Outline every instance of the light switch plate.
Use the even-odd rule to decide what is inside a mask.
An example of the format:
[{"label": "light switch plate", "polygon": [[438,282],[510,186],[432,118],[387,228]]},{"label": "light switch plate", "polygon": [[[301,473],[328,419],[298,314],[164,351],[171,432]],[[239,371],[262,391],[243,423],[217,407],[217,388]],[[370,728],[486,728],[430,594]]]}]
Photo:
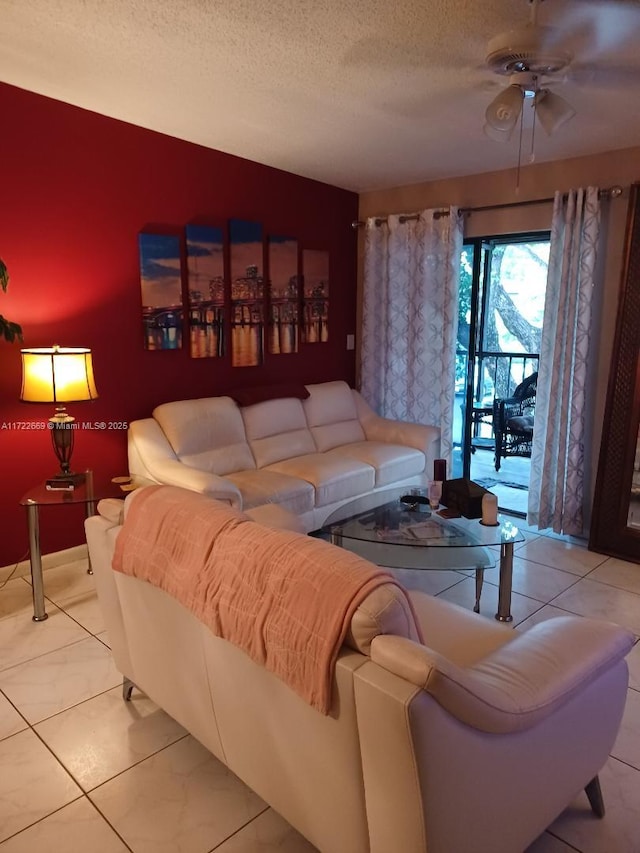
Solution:
[{"label": "light switch plate", "polygon": [[355,346],[355,335],[353,334],[348,334],[347,337],[347,342],[346,346],[347,350],[354,350]]}]

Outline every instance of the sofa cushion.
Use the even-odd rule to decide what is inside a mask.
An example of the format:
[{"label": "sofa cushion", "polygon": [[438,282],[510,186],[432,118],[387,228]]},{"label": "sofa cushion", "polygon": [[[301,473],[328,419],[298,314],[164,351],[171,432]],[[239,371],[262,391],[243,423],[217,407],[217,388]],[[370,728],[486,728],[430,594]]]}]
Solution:
[{"label": "sofa cushion", "polygon": [[279,461],[315,452],[316,448],[311,434],[308,428],[302,404],[299,399],[291,398],[267,401],[243,408],[241,411],[247,438],[258,468],[263,468]]},{"label": "sofa cushion", "polygon": [[345,382],[337,381],[307,386],[311,396],[302,403],[309,428],[318,451],[323,452],[348,443],[365,440],[365,435],[357,415],[356,406],[352,391]]},{"label": "sofa cushion", "polygon": [[338,455],[355,459],[370,465],[375,469],[375,486],[385,486],[423,472],[426,462],[424,454],[418,450],[404,446],[372,441],[362,441],[337,447],[330,451],[330,455]]},{"label": "sofa cushion", "polygon": [[153,415],[161,427],[177,456],[184,464],[222,476],[232,472],[255,468],[255,462],[247,441],[243,422],[238,405],[230,398],[225,396],[173,402],[160,405],[153,411]]},{"label": "sofa cushion", "polygon": [[243,508],[256,507],[266,503],[277,503],[285,509],[299,515],[313,510],[315,494],[313,485],[307,481],[299,478],[268,470],[250,470],[241,472],[235,472],[226,477],[240,490]]},{"label": "sofa cushion", "polygon": [[357,460],[330,454],[316,453],[281,461],[271,466],[267,469],[309,481],[315,487],[315,506],[319,507],[364,494],[374,488],[375,472],[372,467]]},{"label": "sofa cushion", "polygon": [[246,515],[254,521],[264,526],[276,529],[287,530],[303,534],[307,533],[306,532],[304,525],[297,514],[290,512],[278,504],[273,503],[269,503],[246,510]]}]

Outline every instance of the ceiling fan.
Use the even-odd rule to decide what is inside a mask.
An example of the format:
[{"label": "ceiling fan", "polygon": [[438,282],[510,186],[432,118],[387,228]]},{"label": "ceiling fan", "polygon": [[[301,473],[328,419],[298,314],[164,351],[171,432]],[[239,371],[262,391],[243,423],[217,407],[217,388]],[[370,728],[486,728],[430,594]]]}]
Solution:
[{"label": "ceiling fan", "polygon": [[[389,13],[382,23],[372,24],[368,34],[353,41],[340,59],[347,68],[362,69],[375,95],[377,108],[417,123],[438,111],[481,110],[487,106],[487,91],[494,100],[487,111],[485,133],[505,143],[525,117],[552,135],[580,110],[586,109],[588,93],[609,89],[616,98],[621,91],[630,95],[640,87],[640,57],[636,47],[640,39],[640,0],[487,0],[486,4],[464,0],[447,0],[451,19],[439,20],[435,41],[429,0],[404,0],[399,4],[389,4],[389,8],[409,10],[404,17]],[[491,28],[490,19],[502,11],[509,23]],[[516,24],[518,7],[522,11],[520,27]],[[558,94],[566,83],[566,97]],[[490,38],[492,31],[506,31]],[[524,110],[525,103],[536,109]]]},{"label": "ceiling fan", "polygon": [[[534,112],[534,130],[536,120],[550,137],[577,113],[570,103],[550,89],[549,85],[568,76],[574,57],[564,27],[541,25],[538,20],[539,6],[546,0],[528,0],[531,7],[530,19],[527,24],[494,37],[489,41],[485,62],[490,71],[508,78],[508,85],[492,100],[485,112],[485,134],[496,141],[508,142],[519,120],[523,120],[523,106],[528,101],[532,104]],[[596,28],[593,21],[585,18],[574,33],[582,37],[581,53],[599,53],[605,48],[615,47],[616,41],[624,34],[614,32],[611,25],[606,33],[602,27]],[[595,70],[587,68],[589,74],[595,76]],[[585,39],[588,34],[591,44]]]}]

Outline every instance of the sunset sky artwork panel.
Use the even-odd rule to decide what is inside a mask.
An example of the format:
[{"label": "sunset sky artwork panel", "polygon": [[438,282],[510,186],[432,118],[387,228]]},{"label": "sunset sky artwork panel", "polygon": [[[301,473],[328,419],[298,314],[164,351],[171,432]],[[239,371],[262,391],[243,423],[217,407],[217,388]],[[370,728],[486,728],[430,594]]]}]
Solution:
[{"label": "sunset sky artwork panel", "polygon": [[179,236],[141,233],[139,237],[139,244],[142,306],[145,348],[150,350],[169,349],[179,349],[182,345],[182,330],[183,316],[180,241]]}]

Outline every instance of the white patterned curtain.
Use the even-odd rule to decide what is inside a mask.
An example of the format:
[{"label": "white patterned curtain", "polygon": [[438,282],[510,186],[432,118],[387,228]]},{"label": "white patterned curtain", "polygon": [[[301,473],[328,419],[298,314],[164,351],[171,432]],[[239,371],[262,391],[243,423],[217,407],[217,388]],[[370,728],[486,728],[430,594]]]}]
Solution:
[{"label": "white patterned curtain", "polygon": [[447,216],[436,210],[423,211],[417,219],[389,215],[388,221],[377,225],[374,218],[366,223],[360,391],[373,409],[385,417],[441,427],[441,456],[451,464],[453,409],[455,389],[455,356],[458,320],[458,293],[462,229],[458,209],[451,207]]},{"label": "white patterned curtain", "polygon": [[591,306],[600,226],[600,206],[598,188],[572,190],[566,197],[556,192],[554,203],[549,264],[538,378],[527,521],[541,529],[550,527],[557,533],[583,535],[585,395],[590,359]]}]

